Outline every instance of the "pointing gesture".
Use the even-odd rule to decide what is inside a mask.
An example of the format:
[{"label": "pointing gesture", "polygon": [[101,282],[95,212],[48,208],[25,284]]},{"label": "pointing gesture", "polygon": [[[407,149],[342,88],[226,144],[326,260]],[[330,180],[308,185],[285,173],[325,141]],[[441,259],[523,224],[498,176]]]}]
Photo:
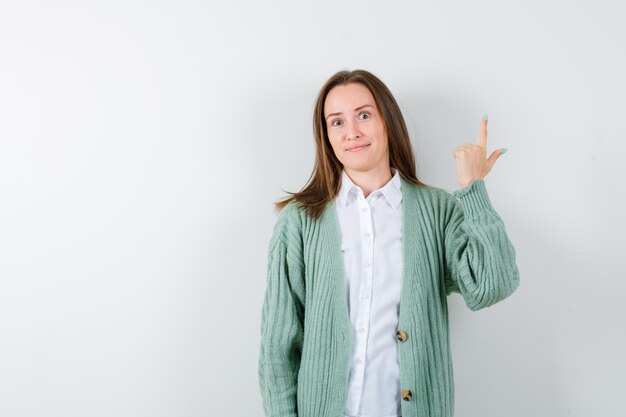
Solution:
[{"label": "pointing gesture", "polygon": [[502,148],[492,152],[488,159],[486,159],[487,141],[487,123],[488,125],[487,114],[481,119],[480,128],[480,132],[476,144],[463,144],[454,150],[453,155],[456,160],[456,171],[457,181],[463,189],[468,186],[476,179],[482,179],[490,172],[497,159],[507,150]]}]

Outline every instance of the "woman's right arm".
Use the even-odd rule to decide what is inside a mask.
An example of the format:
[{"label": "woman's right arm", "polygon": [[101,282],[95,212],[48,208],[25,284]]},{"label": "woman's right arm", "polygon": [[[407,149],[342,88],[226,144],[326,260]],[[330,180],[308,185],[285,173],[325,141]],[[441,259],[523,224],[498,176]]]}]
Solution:
[{"label": "woman's right arm", "polygon": [[269,417],[297,417],[297,381],[303,342],[304,316],[304,263],[302,257],[302,241],[297,223],[297,213],[291,212],[292,207],[288,206],[282,209],[276,224],[269,244],[266,289],[261,317],[261,340],[258,367],[259,384],[265,415]]}]

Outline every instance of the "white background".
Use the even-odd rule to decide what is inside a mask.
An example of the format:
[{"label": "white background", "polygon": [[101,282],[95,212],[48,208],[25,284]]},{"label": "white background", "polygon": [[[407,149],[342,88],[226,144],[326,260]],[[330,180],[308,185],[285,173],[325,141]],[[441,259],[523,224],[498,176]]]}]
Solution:
[{"label": "white background", "polygon": [[621,416],[626,407],[624,375],[626,368],[624,240],[626,107],[625,6],[620,1],[470,1],[431,2],[329,1],[301,2],[113,1],[0,1],[0,415],[4,417],[160,416],[263,416],[257,376],[261,305],[265,288],[267,246],[275,218],[272,202],[305,185],[313,166],[312,109],[317,92],[328,77],[338,70],[365,68],[380,77],[397,97],[410,129],[421,181],[452,191],[458,189],[452,151],[464,142],[475,143],[482,114],[489,114],[488,151],[508,147],[485,180],[491,201],[503,219],[516,251],[522,284],[510,298],[486,310],[471,312],[457,293],[449,297],[458,417]]}]

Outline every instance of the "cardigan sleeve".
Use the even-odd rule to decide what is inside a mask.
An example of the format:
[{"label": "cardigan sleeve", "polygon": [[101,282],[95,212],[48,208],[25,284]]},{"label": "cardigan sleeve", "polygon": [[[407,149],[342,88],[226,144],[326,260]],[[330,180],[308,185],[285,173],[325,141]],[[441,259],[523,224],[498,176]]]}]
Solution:
[{"label": "cardigan sleeve", "polygon": [[504,223],[492,206],[487,193],[484,179],[476,179],[467,187],[453,192],[453,198],[448,198],[445,217],[445,277],[446,295],[456,292],[462,295],[468,308],[473,311],[488,307],[504,299],[513,293],[519,285],[519,273],[515,258],[515,250],[505,230]]},{"label": "cardigan sleeve", "polygon": [[260,354],[258,362],[258,377],[264,412],[267,417],[297,417],[297,382],[303,342],[304,284],[304,264],[302,258],[302,240],[299,233],[293,226],[292,206],[283,208],[276,223],[269,246],[268,256],[266,288],[261,315],[261,335]]}]

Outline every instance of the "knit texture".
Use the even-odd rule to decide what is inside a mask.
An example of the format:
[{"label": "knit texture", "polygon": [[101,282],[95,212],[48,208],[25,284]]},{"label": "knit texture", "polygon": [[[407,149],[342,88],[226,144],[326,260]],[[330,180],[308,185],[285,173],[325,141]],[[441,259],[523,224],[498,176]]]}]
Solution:
[{"label": "knit texture", "polygon": [[[476,179],[467,187],[452,193],[433,187],[417,186],[401,177],[403,200],[403,278],[398,329],[408,333],[408,340],[398,343],[401,388],[410,390],[413,398],[401,401],[403,417],[454,417],[454,380],[449,338],[447,296],[454,292],[461,294],[468,308],[474,311],[491,306],[512,294],[519,285],[519,273],[515,258],[515,250],[506,233],[503,222],[492,206],[483,179]],[[333,199],[318,220],[314,221],[293,201],[280,211],[269,243],[266,288],[261,315],[261,335],[258,368],[259,384],[265,415],[269,417],[342,417],[346,402],[353,340],[346,295],[340,233]]]}]

